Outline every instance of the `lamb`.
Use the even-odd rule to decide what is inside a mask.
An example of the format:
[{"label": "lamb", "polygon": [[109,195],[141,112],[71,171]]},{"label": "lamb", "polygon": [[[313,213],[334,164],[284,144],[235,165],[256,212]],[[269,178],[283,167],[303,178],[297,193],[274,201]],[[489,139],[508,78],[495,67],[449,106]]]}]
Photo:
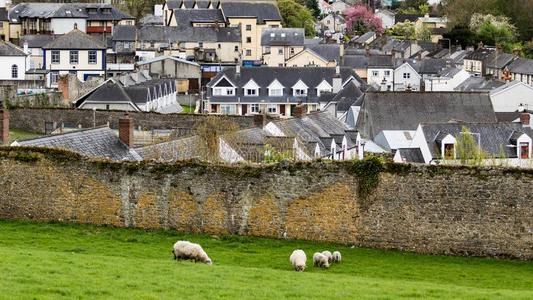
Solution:
[{"label": "lamb", "polygon": [[295,271],[302,272],[305,270],[306,266],[306,260],[307,260],[305,252],[302,250],[298,249],[293,251],[290,257],[290,261],[295,270]]},{"label": "lamb", "polygon": [[313,256],[313,265],[316,267],[329,268],[329,264],[327,256],[319,252],[315,252]]},{"label": "lamb", "polygon": [[340,263],[342,258],[341,255],[342,254],[338,251],[334,251],[332,255],[333,257],[333,262],[338,263]]},{"label": "lamb", "polygon": [[332,254],[331,252],[326,250],[327,251],[323,251],[322,254],[326,256],[328,259],[328,263],[331,263],[332,261]]},{"label": "lamb", "polygon": [[199,244],[192,243],[188,241],[177,241],[174,245],[172,253],[174,254],[174,259],[178,260],[182,259],[187,260],[192,260],[195,262],[199,261],[209,265],[213,264],[211,260],[203,249]]}]

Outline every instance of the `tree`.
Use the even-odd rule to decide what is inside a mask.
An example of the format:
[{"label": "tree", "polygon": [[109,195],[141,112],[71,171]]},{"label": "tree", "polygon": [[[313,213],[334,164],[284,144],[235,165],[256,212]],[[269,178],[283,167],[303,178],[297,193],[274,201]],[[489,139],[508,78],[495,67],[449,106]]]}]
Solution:
[{"label": "tree", "polygon": [[392,27],[387,30],[387,35],[388,35],[401,39],[410,40],[414,40],[416,37],[416,31],[415,24],[407,20],[408,21],[398,23],[396,24]]},{"label": "tree", "polygon": [[159,2],[156,0],[125,0],[124,3],[128,12],[134,17],[135,17],[137,23],[147,12],[151,12],[152,9],[155,3],[156,4]]},{"label": "tree", "polygon": [[429,5],[427,0],[404,0],[400,5],[399,12],[406,14],[424,14],[428,12],[429,12]]},{"label": "tree", "polygon": [[297,0],[296,2],[308,8],[311,12],[314,17],[317,18],[320,16],[320,9],[318,5],[318,1],[316,0]]},{"label": "tree", "polygon": [[350,7],[346,10],[345,15],[346,26],[349,33],[353,35],[358,35],[363,34],[369,31],[373,31],[380,35],[384,32],[383,26],[380,18],[374,15],[372,11],[368,7],[364,5],[357,5]]},{"label": "tree", "polygon": [[484,160],[488,158],[487,153],[482,150],[479,144],[479,135],[473,133],[465,126],[463,126],[461,132],[457,138],[456,143],[456,157],[460,160],[461,164],[466,165],[480,165]]},{"label": "tree", "polygon": [[477,34],[479,40],[488,45],[494,45],[497,43],[513,43],[516,39],[517,34],[515,25],[511,24],[509,18],[502,16],[496,16],[489,14],[484,15],[476,13],[472,16],[470,23],[470,29]]},{"label": "tree", "polygon": [[304,28],[306,36],[311,37],[315,36],[314,18],[310,10],[302,5],[292,0],[278,0],[278,7],[283,20],[283,27],[289,27]]}]

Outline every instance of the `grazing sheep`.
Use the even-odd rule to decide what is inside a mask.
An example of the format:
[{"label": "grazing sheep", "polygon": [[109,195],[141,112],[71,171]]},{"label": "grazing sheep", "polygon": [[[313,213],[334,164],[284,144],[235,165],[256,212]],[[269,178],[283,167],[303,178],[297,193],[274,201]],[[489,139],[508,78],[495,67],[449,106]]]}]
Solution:
[{"label": "grazing sheep", "polygon": [[329,264],[328,259],[324,254],[317,252],[313,254],[313,264],[315,267],[328,268],[329,268]]},{"label": "grazing sheep", "polygon": [[340,263],[342,259],[341,253],[338,251],[334,251],[332,255],[333,257],[333,262],[338,263]]},{"label": "grazing sheep", "polygon": [[192,243],[188,241],[177,241],[174,245],[173,249],[174,259],[178,260],[182,259],[187,260],[192,260],[195,262],[199,261],[209,265],[213,264],[211,260],[203,249],[199,244]]},{"label": "grazing sheep", "polygon": [[293,251],[290,257],[290,261],[296,271],[302,272],[305,270],[306,266],[306,260],[307,260],[305,252],[302,250],[298,249]]},{"label": "grazing sheep", "polygon": [[326,256],[328,259],[328,263],[331,263],[332,261],[332,254],[331,252],[326,250],[327,251],[323,251],[322,254]]}]

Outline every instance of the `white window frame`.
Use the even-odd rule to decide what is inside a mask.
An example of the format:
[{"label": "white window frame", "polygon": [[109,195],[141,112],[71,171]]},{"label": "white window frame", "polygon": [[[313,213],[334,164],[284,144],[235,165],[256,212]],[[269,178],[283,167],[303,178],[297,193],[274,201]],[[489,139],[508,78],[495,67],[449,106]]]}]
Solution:
[{"label": "white window frame", "polygon": [[11,78],[14,79],[18,79],[19,68],[18,65],[14,64],[11,67]]},{"label": "white window frame", "polygon": [[250,107],[250,112],[253,113],[257,113],[261,112],[259,110],[259,104],[251,104]]},{"label": "white window frame", "polygon": [[58,50],[52,50],[51,53],[51,64],[60,64],[60,51]]},{"label": "white window frame", "polygon": [[379,71],[372,71],[372,76],[374,77],[378,77],[379,75]]},{"label": "white window frame", "polygon": [[249,89],[245,89],[245,96],[254,96],[254,97],[258,96],[258,90],[256,89],[247,88]]},{"label": "white window frame", "polygon": [[88,52],[88,63],[91,64],[97,64],[97,56],[98,58],[97,51],[95,50],[91,50],[89,51]]},{"label": "white window frame", "polygon": [[236,114],[236,108],[234,104],[220,104],[220,113],[223,114]]},{"label": "white window frame", "polygon": [[277,112],[277,105],[275,104],[268,104],[267,107],[267,112],[270,114],[276,114]]},{"label": "white window frame", "polygon": [[307,96],[307,90],[305,89],[294,89],[294,96]]},{"label": "white window frame", "polygon": [[390,76],[391,75],[391,71],[389,70],[385,70],[384,72],[384,76]]},{"label": "white window frame", "polygon": [[59,76],[59,72],[50,72],[50,83],[52,84],[56,84],[58,82]]},{"label": "white window frame", "polygon": [[71,50],[70,52],[69,50],[69,62],[71,65],[75,65],[79,64],[79,51],[75,50]]},{"label": "white window frame", "polygon": [[283,96],[283,89],[277,88],[273,89],[269,89],[269,96]]},{"label": "white window frame", "polygon": [[410,76],[411,74],[407,72],[404,72],[403,74],[403,78],[406,79],[410,79]]}]

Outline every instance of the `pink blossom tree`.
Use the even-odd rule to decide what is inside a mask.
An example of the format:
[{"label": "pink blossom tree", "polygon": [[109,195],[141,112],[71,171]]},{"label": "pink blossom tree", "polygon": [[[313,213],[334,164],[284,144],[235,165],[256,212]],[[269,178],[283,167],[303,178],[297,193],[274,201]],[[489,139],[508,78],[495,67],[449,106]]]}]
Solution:
[{"label": "pink blossom tree", "polygon": [[365,33],[369,31],[373,31],[380,36],[384,31],[381,19],[375,15],[366,5],[359,4],[354,6],[347,8],[344,13],[345,17],[346,27],[350,34],[361,34]]}]

